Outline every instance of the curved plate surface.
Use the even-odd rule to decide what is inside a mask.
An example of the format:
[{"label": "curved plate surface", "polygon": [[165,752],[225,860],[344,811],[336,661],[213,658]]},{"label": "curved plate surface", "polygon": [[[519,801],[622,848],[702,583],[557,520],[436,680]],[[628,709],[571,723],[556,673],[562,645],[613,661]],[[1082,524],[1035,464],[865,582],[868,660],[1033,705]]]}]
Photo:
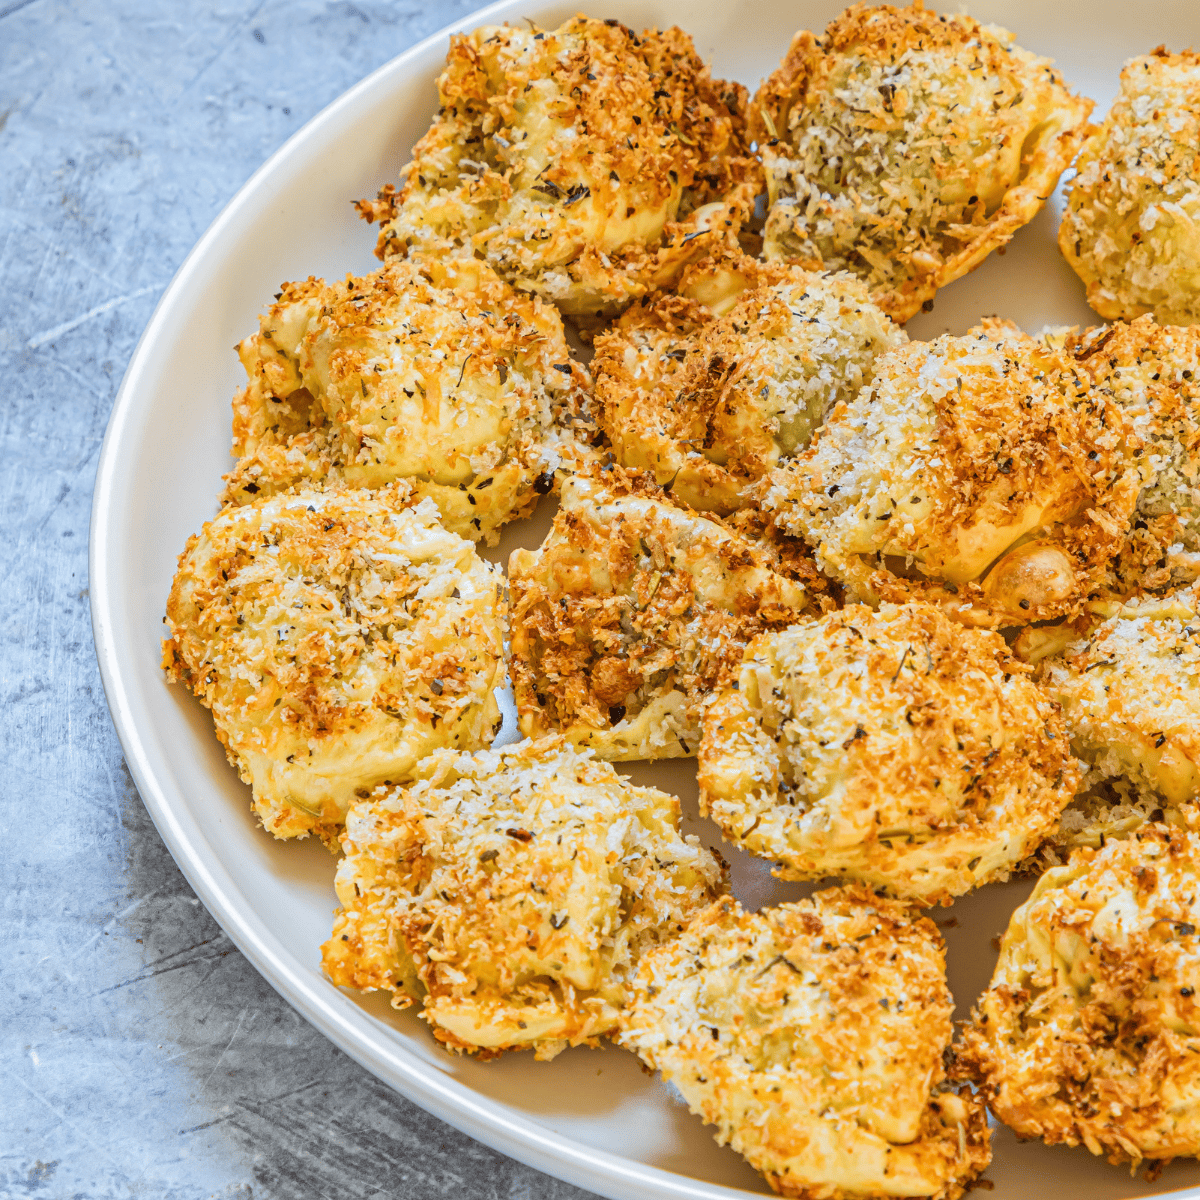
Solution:
[{"label": "curved plate surface", "polygon": [[[193,888],[230,937],[281,994],[339,1046],[392,1087],[453,1125],[524,1162],[600,1194],[624,1200],[714,1199],[767,1191],[753,1171],[716,1142],[669,1088],[643,1074],[633,1056],[615,1049],[568,1051],[548,1065],[516,1053],[486,1065],[441,1052],[411,1011],[396,1015],[379,996],[358,998],[334,989],[320,973],[318,947],[331,929],[333,861],[318,844],[278,844],[253,825],[246,789],[227,764],[206,712],[179,688],[168,687],[158,665],[162,615],[178,552],[214,510],[220,475],[229,469],[229,401],[243,374],[230,348],[250,331],[282,280],[373,269],[373,236],[349,205],[394,178],[436,107],[435,80],[451,30],[529,17],[551,27],[577,10],[575,5],[505,0],[416,46],[357,85],[301,130],[252,177],[200,241],[164,294],[132,359],[113,411],[98,470],[91,534],[91,596],[96,647],[110,706],[132,775],[158,829]],[[989,0],[972,6],[973,16],[1014,29],[1022,46],[1055,58],[1068,81],[1106,110],[1123,60],[1165,41],[1174,49],[1200,44],[1200,8],[1191,0],[1135,7],[1109,0],[1076,8],[1023,0]],[[934,311],[909,323],[915,338],[965,330],[983,315],[1008,316],[1033,332],[1048,324],[1097,323],[1054,244],[1058,197],[998,256],[939,294]],[[683,8],[657,0],[610,0],[596,15],[617,17],[635,28],[683,24],[717,73],[753,87],[775,67],[797,27],[821,29],[840,7],[824,0],[696,0]],[[1200,1195],[1200,1165],[1175,1163],[1152,1185],[1076,1150],[1020,1144],[1000,1129],[991,1171],[995,1199],[1111,1200],[1149,1194]],[[990,944],[1029,885],[987,887],[944,912],[952,986],[963,1014],[989,978],[996,954]],[[682,796],[687,828],[717,845],[716,830],[696,817],[694,763],[633,765],[628,774]],[[802,888],[774,883],[761,866],[723,847],[733,861],[735,891],[749,906],[802,894]],[[508,531],[493,559],[541,541],[551,515],[546,505],[532,519]]]}]

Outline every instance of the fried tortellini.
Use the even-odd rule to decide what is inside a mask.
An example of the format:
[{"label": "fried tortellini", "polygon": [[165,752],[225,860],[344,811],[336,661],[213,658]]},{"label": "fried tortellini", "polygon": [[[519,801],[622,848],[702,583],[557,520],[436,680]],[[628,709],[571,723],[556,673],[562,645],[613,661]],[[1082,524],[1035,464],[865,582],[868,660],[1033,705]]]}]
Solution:
[{"label": "fried tortellini", "polygon": [[688,36],[676,27],[637,35],[617,21],[575,16],[555,30],[491,25],[452,39],[446,67],[438,82],[440,107],[431,129],[415,147],[402,190],[386,187],[376,201],[359,203],[361,215],[382,225],[377,252],[384,259],[422,249],[479,256],[516,287],[536,292],[574,316],[611,315],[651,288],[670,285],[687,262],[735,239],[761,188],[761,169],[746,140],[744,87],[712,79]]},{"label": "fried tortellini", "polygon": [[554,738],[474,755],[438,752],[423,760],[408,788],[381,788],[350,810],[336,882],[341,907],[323,952],[323,968],[339,986],[392,990],[396,1008],[419,1002],[437,1041],[452,1050],[492,1057],[504,1050],[533,1047],[539,1059],[550,1059],[569,1044],[593,1044],[616,1027],[639,958],[724,889],[723,865],[694,838],[679,835],[679,801],[654,789],[631,786],[609,765]]},{"label": "fried tortellini", "polygon": [[1127,602],[1080,641],[1070,644],[1062,657],[1049,659],[1044,665],[1046,688],[1062,705],[1075,752],[1102,778],[1126,777],[1140,789],[1174,805],[1200,802],[1200,585],[1162,597],[1147,596]]},{"label": "fried tortellini", "polygon": [[958,1069],[975,1075],[995,1114],[1021,1137],[1079,1145],[1116,1163],[1200,1155],[1200,899],[1200,834],[1152,826],[1100,850],[1076,849],[1068,864],[1048,870],[1010,921],[992,980],[956,1053]]},{"label": "fried tortellini", "polygon": [[796,35],[780,68],[764,84],[751,103],[751,131],[762,147],[770,201],[765,234],[765,257],[794,259],[813,269],[850,270],[866,281],[877,304],[901,323],[929,304],[938,289],[971,270],[1038,213],[1081,144],[1092,102],[1071,95],[1049,61],[1020,49],[1008,32],[961,15],[941,14],[917,4],[907,8],[856,4],[837,17],[819,39],[804,30]]},{"label": "fried tortellini", "polygon": [[571,360],[559,315],[550,305],[512,290],[483,262],[414,258],[393,262],[375,273],[331,285],[317,279],[287,284],[261,322],[260,330],[237,347],[250,381],[234,400],[234,452],[239,460],[227,483],[225,501],[237,503],[307,482],[332,482],[373,489],[397,479],[407,479],[418,494],[433,499],[447,528],[466,537],[494,544],[504,523],[532,511],[539,493],[550,490],[553,469],[572,448],[572,422],[584,421],[590,382],[584,368]]},{"label": "fried tortellini", "polygon": [[1187,325],[1200,322],[1200,145],[1200,55],[1192,50],[1173,55],[1161,47],[1151,54],[1130,60],[1121,72],[1119,92],[1106,118],[1084,143],[1059,232],[1060,249],[1086,286],[1088,304],[1105,319],[1130,319],[1150,312],[1164,323]]},{"label": "fried tortellini", "polygon": [[301,490],[226,509],[190,540],[181,556],[166,609],[170,636],[163,644],[163,664],[170,679],[185,684],[209,709],[230,761],[253,790],[253,806],[266,828],[280,839],[315,833],[332,846],[358,790],[408,778],[427,753],[442,747],[470,749],[489,745],[502,722],[494,690],[504,682],[505,601],[501,574],[478,557],[471,543],[442,528],[434,505],[397,484],[377,492]]},{"label": "fried tortellini", "polygon": [[1030,668],[1014,661],[999,635],[956,625],[930,604],[884,605],[878,612],[855,605],[757,637],[747,648],[739,674],[720,687],[705,711],[699,757],[700,804],[732,842],[778,864],[774,873],[784,879],[850,878],[923,903],[946,902],[985,882],[1005,878],[1052,830],[1083,774],[1069,749],[1058,707],[1030,680]]},{"label": "fried tortellini", "polygon": [[574,476],[562,485],[561,505],[550,534],[537,551],[515,550],[510,560],[509,578],[512,597],[512,679],[521,732],[533,738],[554,731],[612,761],[693,756],[699,739],[700,707],[724,668],[737,663],[747,642],[762,629],[786,626],[814,602],[803,584],[777,571],[771,554],[719,523],[678,505],[646,479],[615,467],[599,476]]},{"label": "fried tortellini", "polygon": [[1094,383],[1120,407],[1140,444],[1136,452],[1144,480],[1126,542],[1114,564],[1109,590],[1119,597],[1141,590],[1160,590],[1200,578],[1200,326],[1160,326],[1148,315],[1129,323],[1120,322],[1068,336],[1065,347]]},{"label": "fried tortellini", "polygon": [[691,1110],[716,1127],[717,1141],[733,1146],[783,1196],[845,1200],[899,1196],[955,1200],[990,1162],[989,1134],[982,1100],[946,1085],[942,1059],[950,1041],[952,999],[946,984],[943,943],[932,922],[861,887],[828,889],[801,901],[748,914],[729,896],[695,916],[682,935],[652,949],[640,963],[620,1040],[680,1091]]},{"label": "fried tortellini", "polygon": [[869,298],[865,286],[853,276],[816,274],[797,267],[726,255],[687,268],[676,292],[655,294],[627,311],[611,332],[597,339],[592,367],[600,422],[622,464],[646,471],[677,498],[697,509],[729,513],[748,503],[744,490],[783,460],[803,450],[828,410],[872,380],[875,358],[907,338]]},{"label": "fried tortellini", "polygon": [[903,345],[876,360],[874,381],[849,403],[837,405],[804,453],[778,467],[760,483],[762,501],[785,532],[810,540],[819,566],[849,587],[852,597],[870,602],[928,599],[962,622],[1001,628],[1072,616],[1103,584],[1128,532],[1144,477],[1130,425],[1114,400],[1092,384],[1072,357],[1022,333],[1013,324],[990,319],[968,334]]}]

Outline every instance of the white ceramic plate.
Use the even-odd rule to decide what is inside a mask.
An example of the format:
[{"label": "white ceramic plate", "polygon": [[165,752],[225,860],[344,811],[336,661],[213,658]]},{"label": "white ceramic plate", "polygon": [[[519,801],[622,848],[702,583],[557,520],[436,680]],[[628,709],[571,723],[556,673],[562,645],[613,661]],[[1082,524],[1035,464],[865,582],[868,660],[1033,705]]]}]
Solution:
[{"label": "white ceramic plate", "polygon": [[[187,537],[214,513],[220,474],[229,469],[230,399],[243,375],[230,348],[249,331],[282,280],[372,269],[374,233],[355,218],[349,203],[393,179],[435,108],[434,80],[445,52],[449,29],[416,46],[356,86],[300,131],[256,173],[202,238],[164,294],[130,363],[110,421],[98,471],[91,536],[91,593],[95,639],[108,700],[132,775],[161,834],[190,883],[229,936],[281,994],[340,1047],[403,1095],[487,1144],[563,1179],[613,1198],[728,1197],[767,1190],[740,1158],[716,1143],[669,1089],[643,1074],[633,1056],[616,1049],[568,1051],[548,1065],[516,1053],[488,1065],[440,1052],[412,1012],[395,1015],[379,997],[355,998],[332,987],[320,973],[318,947],[331,929],[333,860],[316,844],[280,844],[254,827],[247,792],[225,761],[206,712],[180,688],[168,687],[158,666],[162,614],[177,556]],[[1135,6],[1115,0],[1056,7],[1039,0],[980,0],[972,15],[1014,29],[1022,46],[1055,57],[1069,82],[1107,108],[1122,60],[1166,41],[1173,49],[1200,44],[1200,6],[1193,0]],[[1094,323],[1077,282],[1053,245],[1059,210],[1054,202],[999,256],[938,295],[935,311],[909,324],[913,337],[964,331],[982,315],[998,313],[1035,332],[1050,323]],[[682,23],[719,76],[738,78],[752,89],[775,67],[796,27],[822,28],[841,6],[830,0],[694,0],[683,7],[660,0],[606,0],[594,15],[617,17],[635,28]],[[1152,1185],[1076,1150],[1020,1144],[1003,1128],[995,1137],[994,1200],[1110,1200],[1153,1194],[1200,1196],[1200,1164],[1175,1163]],[[988,981],[996,956],[991,942],[1029,886],[1014,884],[986,888],[945,911],[951,985],[963,1014]],[[687,825],[715,844],[715,830],[696,818],[694,761],[631,767],[635,779],[673,790],[684,799]],[[803,889],[776,884],[757,863],[724,849],[734,860],[734,889],[750,905],[800,895]],[[505,0],[450,29],[529,17],[551,27],[575,11],[575,5]],[[496,557],[541,541],[550,517],[545,504],[535,518],[509,531]]]}]

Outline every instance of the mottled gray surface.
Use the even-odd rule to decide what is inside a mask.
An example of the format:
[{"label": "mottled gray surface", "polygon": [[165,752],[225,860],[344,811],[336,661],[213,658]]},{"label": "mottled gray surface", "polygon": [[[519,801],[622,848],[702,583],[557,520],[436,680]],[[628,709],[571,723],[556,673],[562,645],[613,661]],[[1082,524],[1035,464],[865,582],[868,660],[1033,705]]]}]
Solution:
[{"label": "mottled gray surface", "polygon": [[447,3],[208,0],[186,5],[176,0],[0,0],[0,363],[5,530],[0,552],[0,617],[4,795],[10,846],[0,868],[0,1196],[174,1199],[392,1196],[566,1200],[585,1194],[488,1151],[393,1094],[328,1043],[280,1000],[225,938],[175,868],[131,785],[104,702],[92,647],[87,594],[87,527],[97,454],[118,382],[156,299],[194,242],[250,173],[302,123],[364,74],[476,4],[474,0]]}]

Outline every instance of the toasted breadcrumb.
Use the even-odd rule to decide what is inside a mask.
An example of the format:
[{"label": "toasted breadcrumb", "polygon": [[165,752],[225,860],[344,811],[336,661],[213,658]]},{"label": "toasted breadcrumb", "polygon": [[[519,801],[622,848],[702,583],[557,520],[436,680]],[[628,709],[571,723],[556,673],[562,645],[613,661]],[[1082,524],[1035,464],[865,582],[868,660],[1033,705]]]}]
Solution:
[{"label": "toasted breadcrumb", "polygon": [[316,834],[333,846],[349,805],[362,789],[407,778],[425,756],[438,747],[472,749],[489,744],[501,721],[493,690],[503,683],[506,606],[501,575],[477,557],[472,545],[441,527],[431,501],[417,501],[401,484],[377,492],[300,490],[225,510],[190,539],[182,555],[166,608],[170,637],[163,642],[163,665],[170,679],[185,684],[209,709],[230,761],[253,790],[253,806],[267,829],[280,839]]},{"label": "toasted breadcrumb", "polygon": [[848,270],[865,279],[878,305],[902,323],[930,303],[937,290],[972,269],[1037,214],[1081,145],[1093,102],[1071,95],[1049,61],[1015,46],[1012,34],[963,15],[940,14],[917,4],[911,7],[853,5],[832,22],[822,37],[798,32],[780,68],[764,84],[751,104],[751,133],[762,147],[770,200],[765,236],[765,257],[795,259],[811,269]]},{"label": "toasted breadcrumb", "polygon": [[1105,319],[1131,319],[1150,312],[1163,322],[1184,325],[1200,322],[1200,163],[1196,153],[1200,138],[1200,54],[1189,51],[1173,55],[1161,46],[1151,54],[1130,60],[1121,72],[1119,92],[1102,125],[1090,134],[1076,162],[1077,172],[1058,234],[1061,250],[1086,287],[1088,303]]},{"label": "toasted breadcrumb", "polygon": [[515,550],[509,562],[513,609],[511,670],[520,728],[528,737],[556,731],[607,759],[651,759],[694,755],[699,736],[700,707],[722,670],[739,662],[746,643],[762,629],[785,626],[811,604],[803,585],[773,569],[770,555],[726,527],[677,504],[645,478],[616,467],[595,477],[575,476],[563,485],[560,508],[551,531],[538,551]]},{"label": "toasted breadcrumb", "polygon": [[762,188],[761,169],[745,141],[745,88],[711,78],[688,36],[676,27],[636,34],[618,22],[575,16],[555,30],[488,26],[454,37],[438,87],[441,106],[427,135],[415,146],[402,191],[387,186],[376,201],[359,203],[363,218],[382,224],[377,253],[387,259],[421,247],[481,257],[516,287],[536,292],[571,315],[611,314],[651,288],[670,285],[686,263],[735,238]]},{"label": "toasted breadcrumb", "polygon": [[908,343],[876,359],[874,382],[853,400],[835,407],[805,452],[777,468],[759,484],[761,498],[784,531],[811,541],[818,566],[846,584],[855,598],[872,602],[927,598],[961,621],[1000,628],[1074,616],[1103,584],[1111,562],[1123,546],[1144,479],[1132,429],[1122,411],[1066,354],[1020,332],[1009,322],[988,320],[965,336]]},{"label": "toasted breadcrumb", "polygon": [[1031,669],[1014,661],[998,634],[962,628],[929,604],[869,608],[854,606],[756,638],[747,649],[740,673],[719,688],[705,712],[699,755],[700,807],[732,842],[778,863],[775,874],[786,879],[851,878],[922,903],[946,902],[981,884],[1003,878],[1053,829],[1083,773],[1071,756],[1060,712],[1030,679]]},{"label": "toasted breadcrumb", "polygon": [[323,947],[323,968],[339,986],[392,990],[397,1008],[423,1001],[422,1016],[446,1048],[491,1057],[506,1049],[533,1047],[539,1059],[551,1058],[568,1044],[593,1044],[616,1026],[638,958],[724,889],[723,865],[694,838],[679,835],[679,801],[651,788],[633,787],[610,767],[554,738],[472,755],[437,752],[421,761],[412,786],[380,789],[350,810],[336,882],[340,904],[331,939]]},{"label": "toasted breadcrumb", "polygon": [[1200,801],[1200,584],[1162,597],[1146,597],[1128,602],[1091,632],[1086,639],[1069,645],[1061,658],[1048,659],[1043,665],[1047,690],[1062,704],[1073,748],[1103,778],[1126,776],[1138,787],[1175,805]]},{"label": "toasted breadcrumb", "polygon": [[410,480],[417,494],[433,498],[447,527],[464,536],[494,544],[504,523],[530,513],[571,441],[572,421],[585,419],[590,382],[586,370],[571,360],[558,312],[535,298],[519,295],[481,262],[415,258],[395,262],[372,274],[329,285],[317,279],[287,284],[260,322],[260,330],[237,347],[250,382],[234,399],[234,453],[240,460],[227,482],[226,502],[239,503],[305,482],[338,482],[375,489],[398,478]]},{"label": "toasted breadcrumb", "polygon": [[1146,481],[1138,499],[1133,525],[1114,565],[1110,589],[1123,597],[1135,590],[1158,590],[1200,578],[1200,326],[1183,327],[1158,324],[1146,315],[1130,323],[1120,322],[1067,337],[1066,348],[1099,388],[1123,410],[1141,444]]},{"label": "toasted breadcrumb", "polygon": [[[821,275],[783,264],[763,264],[747,257],[725,255],[686,269],[677,293],[657,293],[630,309],[609,333],[597,339],[592,368],[601,423],[621,463],[648,472],[679,499],[698,509],[728,513],[748,503],[743,491],[783,460],[806,448],[813,431],[837,401],[851,399],[872,377],[875,358],[907,338],[869,298],[865,286],[851,275]],[[720,315],[694,296],[720,296]],[[742,286],[734,293],[731,278]]]},{"label": "toasted breadcrumb", "polygon": [[740,1152],[779,1194],[806,1200],[828,1200],[893,1196],[957,1198],[991,1160],[984,1105],[968,1091],[957,1093],[945,1086],[942,1055],[950,1040],[952,1000],[946,985],[942,940],[931,921],[913,916],[905,907],[856,887],[824,890],[805,900],[750,914],[727,896],[697,915],[682,935],[650,950],[641,963],[619,1039],[679,1089],[691,1110],[716,1128],[716,1139]]},{"label": "toasted breadcrumb", "polygon": [[1159,826],[1146,828],[1101,850],[1076,849],[1068,864],[1045,872],[1028,900],[1011,917],[989,990],[982,996],[956,1056],[959,1070],[975,1075],[994,1113],[1021,1137],[1084,1146],[1115,1163],[1200,1155],[1200,936],[1200,835]]}]

